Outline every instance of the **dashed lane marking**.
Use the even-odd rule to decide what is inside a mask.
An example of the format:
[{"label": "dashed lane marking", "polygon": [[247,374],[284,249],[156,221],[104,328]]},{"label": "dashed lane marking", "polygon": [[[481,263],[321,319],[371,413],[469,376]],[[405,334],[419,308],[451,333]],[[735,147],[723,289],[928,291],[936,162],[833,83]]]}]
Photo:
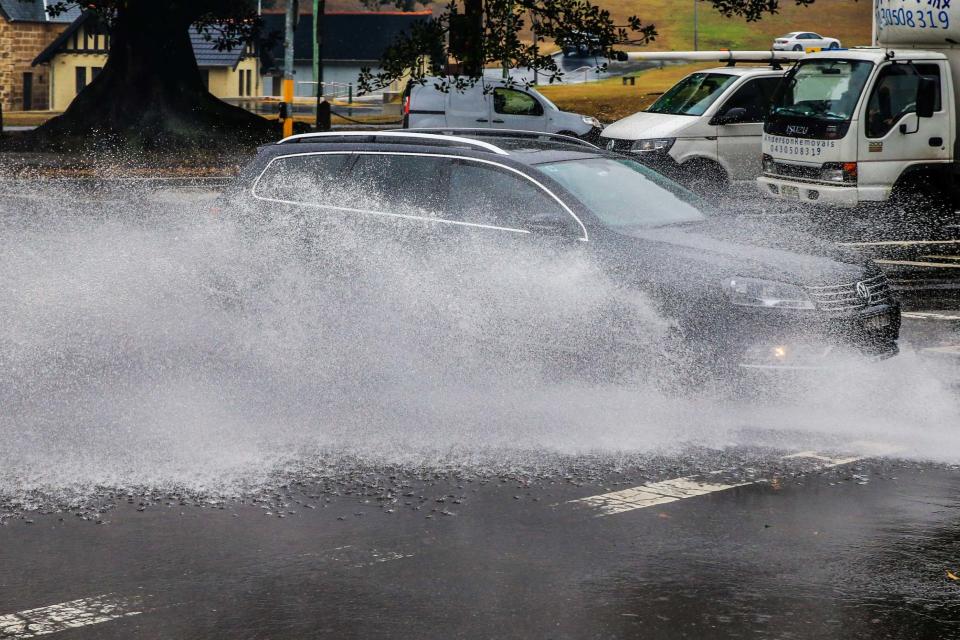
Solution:
[{"label": "dashed lane marking", "polygon": [[138,615],[143,612],[136,610],[141,604],[139,598],[131,598],[110,594],[105,594],[0,616],[0,638],[20,640],[107,622],[121,618]]},{"label": "dashed lane marking", "polygon": [[850,247],[871,246],[919,246],[928,245],[932,246],[960,244],[960,240],[886,240],[884,241],[843,242],[836,243],[840,246]]},{"label": "dashed lane marking", "polygon": [[[608,516],[732,489],[766,481],[760,480],[731,484],[711,482],[702,478],[720,475],[724,471],[717,471],[695,476],[690,476],[648,484],[624,490],[573,500],[569,503],[588,507],[597,511],[597,517]],[[822,455],[814,451],[804,451],[784,456],[784,459],[806,458],[818,461],[817,469],[821,470],[840,466],[861,460],[860,456],[836,458]]]},{"label": "dashed lane marking", "polygon": [[960,312],[949,313],[945,312],[902,312],[900,317],[911,319],[929,320],[948,321],[960,321]]}]

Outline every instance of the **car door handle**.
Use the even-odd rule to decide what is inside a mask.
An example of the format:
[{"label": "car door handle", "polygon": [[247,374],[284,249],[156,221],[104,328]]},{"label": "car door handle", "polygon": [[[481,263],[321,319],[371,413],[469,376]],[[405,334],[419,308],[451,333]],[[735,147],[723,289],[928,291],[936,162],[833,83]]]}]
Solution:
[{"label": "car door handle", "polygon": [[491,122],[496,123],[503,123],[506,121],[500,120],[494,120]]},{"label": "car door handle", "polygon": [[484,123],[488,122],[488,119],[477,119],[476,122],[480,123]]}]

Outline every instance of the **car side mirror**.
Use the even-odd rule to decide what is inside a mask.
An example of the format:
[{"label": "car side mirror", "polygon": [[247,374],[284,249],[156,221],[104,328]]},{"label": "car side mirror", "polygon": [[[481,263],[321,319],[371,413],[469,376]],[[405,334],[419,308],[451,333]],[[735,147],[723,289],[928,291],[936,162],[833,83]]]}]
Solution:
[{"label": "car side mirror", "polygon": [[532,233],[540,235],[550,235],[554,236],[567,235],[570,229],[570,226],[567,220],[552,213],[536,213],[525,219],[524,228]]},{"label": "car side mirror", "polygon": [[933,116],[939,89],[937,81],[933,78],[926,76],[921,76],[918,83],[916,103],[916,113],[919,118],[929,118]]},{"label": "car side mirror", "polygon": [[723,125],[741,123],[747,118],[747,110],[742,107],[734,107],[715,118],[715,124]]}]

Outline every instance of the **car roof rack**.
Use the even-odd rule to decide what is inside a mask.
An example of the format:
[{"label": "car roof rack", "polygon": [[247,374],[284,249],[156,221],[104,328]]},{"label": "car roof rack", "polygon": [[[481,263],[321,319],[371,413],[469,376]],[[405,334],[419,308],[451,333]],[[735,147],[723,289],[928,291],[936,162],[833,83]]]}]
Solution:
[{"label": "car roof rack", "polygon": [[[392,142],[402,142],[407,139],[416,144],[423,144],[452,147],[465,147],[484,150],[500,155],[510,155],[506,150],[484,141],[469,138],[432,133],[401,131],[353,131],[349,132],[324,132],[301,134],[290,136],[276,143],[280,145],[295,143],[329,143],[348,141],[375,142],[379,139]],[[368,140],[356,140],[365,138]]]},{"label": "car roof rack", "polygon": [[413,132],[439,134],[450,136],[465,136],[487,138],[530,139],[559,142],[596,149],[601,149],[596,145],[578,137],[562,134],[537,131],[507,129],[473,128],[441,127],[428,127],[426,128],[414,128],[403,130]]}]

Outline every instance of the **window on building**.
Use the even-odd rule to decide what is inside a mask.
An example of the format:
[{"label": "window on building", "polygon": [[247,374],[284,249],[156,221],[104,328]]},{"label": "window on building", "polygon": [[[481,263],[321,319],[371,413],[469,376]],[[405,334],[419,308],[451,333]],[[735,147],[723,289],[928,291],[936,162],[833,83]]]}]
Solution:
[{"label": "window on building", "polygon": [[252,89],[252,71],[248,69],[245,73],[246,77],[246,88],[245,86],[246,93],[245,95],[249,96],[253,96]]},{"label": "window on building", "polygon": [[238,74],[238,84],[239,82],[238,91],[238,96],[244,96],[244,74],[242,70]]},{"label": "window on building", "polygon": [[91,82],[97,78],[100,74],[102,71],[102,67],[91,67]]},{"label": "window on building", "polygon": [[86,67],[77,67],[75,70],[75,75],[76,93],[78,94],[86,87],[87,83],[87,71]]},{"label": "window on building", "polygon": [[278,76],[272,76],[272,87],[271,96],[280,96],[282,92],[282,78]]},{"label": "window on building", "polygon": [[202,83],[205,89],[209,91],[209,69],[201,69],[200,74]]},{"label": "window on building", "polygon": [[33,72],[25,72],[23,75],[23,110],[26,111],[32,110],[33,106]]}]

